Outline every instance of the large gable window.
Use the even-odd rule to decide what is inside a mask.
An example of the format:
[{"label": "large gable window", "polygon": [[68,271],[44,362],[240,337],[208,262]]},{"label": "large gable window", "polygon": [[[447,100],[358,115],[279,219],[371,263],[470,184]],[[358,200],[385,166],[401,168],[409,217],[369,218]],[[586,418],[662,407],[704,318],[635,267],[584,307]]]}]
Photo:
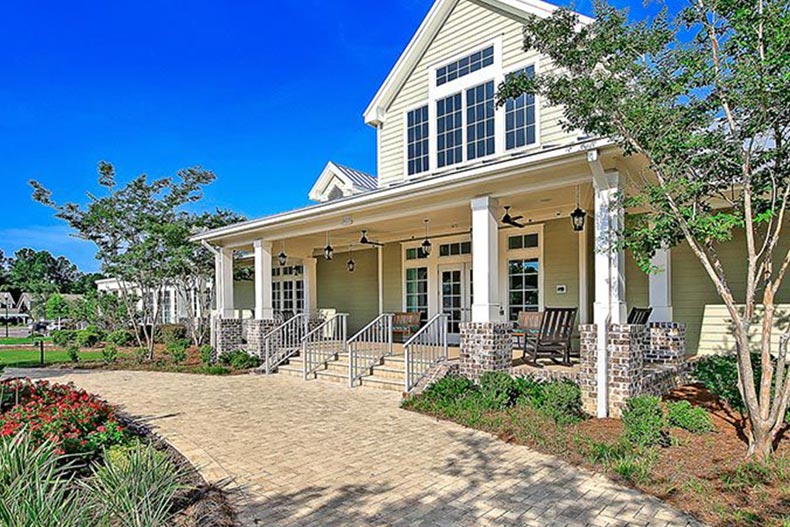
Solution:
[{"label": "large gable window", "polygon": [[436,76],[436,86],[441,86],[447,83],[463,77],[484,68],[494,64],[494,45],[466,56],[437,69]]},{"label": "large gable window", "polygon": [[[510,99],[506,102],[505,108],[506,130],[506,149],[509,150],[534,144],[536,143],[536,117],[535,96],[532,94],[523,94],[518,97]],[[512,75],[526,75],[530,77],[534,76],[534,66],[533,65],[516,72]]]},{"label": "large gable window", "polygon": [[441,168],[461,162],[463,153],[462,122],[462,95],[458,93],[440,100],[436,102],[437,110],[437,166]]},{"label": "large gable window", "polygon": [[495,117],[494,82],[491,81],[466,91],[467,115],[467,159],[471,160],[490,155],[495,153]]},{"label": "large gable window", "polygon": [[430,159],[429,148],[429,110],[428,105],[408,112],[408,174],[412,175],[423,172],[428,171]]}]

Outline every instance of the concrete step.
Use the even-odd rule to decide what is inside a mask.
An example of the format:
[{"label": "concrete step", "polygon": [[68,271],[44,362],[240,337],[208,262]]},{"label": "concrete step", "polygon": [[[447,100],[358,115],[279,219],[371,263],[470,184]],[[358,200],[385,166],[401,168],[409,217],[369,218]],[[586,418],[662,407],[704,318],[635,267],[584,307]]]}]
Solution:
[{"label": "concrete step", "polygon": [[347,369],[345,372],[341,373],[331,370],[320,370],[315,373],[315,378],[318,380],[344,384],[348,384],[348,376]]},{"label": "concrete step", "polygon": [[394,379],[372,375],[374,376],[366,376],[360,379],[360,386],[387,390],[392,391],[402,392],[404,387],[404,383],[402,380]]},{"label": "concrete step", "polygon": [[380,365],[382,366],[374,366],[372,369],[372,375],[378,377],[402,380],[405,378],[405,372],[403,366],[397,367],[386,366]]}]

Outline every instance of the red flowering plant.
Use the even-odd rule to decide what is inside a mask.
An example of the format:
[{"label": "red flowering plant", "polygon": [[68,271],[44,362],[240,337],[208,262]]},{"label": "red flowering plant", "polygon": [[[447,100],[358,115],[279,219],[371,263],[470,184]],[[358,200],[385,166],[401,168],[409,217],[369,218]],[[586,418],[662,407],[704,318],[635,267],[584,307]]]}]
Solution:
[{"label": "red flowering plant", "polygon": [[31,440],[38,445],[49,439],[57,444],[59,453],[68,454],[86,454],[98,452],[105,447],[124,442],[127,436],[123,426],[118,421],[115,408],[97,396],[77,389],[72,385],[53,384],[45,381],[34,382],[26,379],[0,382],[0,438],[13,436],[23,429],[27,430]]}]

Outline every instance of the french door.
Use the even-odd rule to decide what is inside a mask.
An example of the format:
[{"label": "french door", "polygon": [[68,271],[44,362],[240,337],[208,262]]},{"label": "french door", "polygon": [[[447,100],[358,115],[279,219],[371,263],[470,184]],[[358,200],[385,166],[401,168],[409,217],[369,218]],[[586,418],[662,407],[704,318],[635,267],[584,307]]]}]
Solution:
[{"label": "french door", "polygon": [[471,269],[471,264],[456,264],[439,266],[439,304],[440,312],[448,316],[448,342],[455,344],[460,342],[460,324],[471,319],[472,294]]}]

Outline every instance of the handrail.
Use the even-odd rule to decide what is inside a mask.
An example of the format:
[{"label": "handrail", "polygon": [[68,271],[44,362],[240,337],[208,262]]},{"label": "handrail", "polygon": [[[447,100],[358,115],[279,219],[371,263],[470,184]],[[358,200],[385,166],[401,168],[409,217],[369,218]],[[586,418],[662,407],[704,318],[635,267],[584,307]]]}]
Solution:
[{"label": "handrail", "polygon": [[348,315],[340,313],[331,317],[307,333],[301,340],[301,347],[303,362],[303,375],[306,381],[310,374],[314,373],[331,358],[347,350],[347,321]]},{"label": "handrail", "polygon": [[379,363],[385,357],[393,354],[393,314],[387,313],[380,315],[348,340],[349,362],[349,386],[353,387],[355,382],[365,375],[375,365]]},{"label": "handrail", "polygon": [[307,331],[310,318],[310,314],[298,314],[278,326],[263,336],[264,362],[265,371],[267,375],[272,373],[274,369],[294,355],[300,350],[300,346],[303,336]]},{"label": "handrail", "polygon": [[409,393],[426,374],[438,363],[447,360],[448,354],[447,325],[448,315],[440,312],[432,318],[404,344],[405,366],[405,392]]}]

